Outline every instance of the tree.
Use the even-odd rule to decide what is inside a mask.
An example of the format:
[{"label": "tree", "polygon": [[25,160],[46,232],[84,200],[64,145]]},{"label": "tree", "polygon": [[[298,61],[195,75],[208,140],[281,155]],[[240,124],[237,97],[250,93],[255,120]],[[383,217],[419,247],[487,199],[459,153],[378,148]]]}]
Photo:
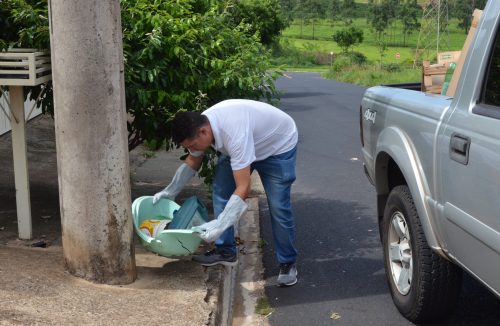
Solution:
[{"label": "tree", "polygon": [[171,118],[180,110],[200,110],[223,99],[232,98],[271,99],[275,92],[274,83],[277,74],[269,69],[269,54],[260,43],[257,35],[251,35],[251,26],[242,21],[236,24],[229,8],[235,3],[221,4],[211,7],[209,11],[200,14],[191,12],[190,1],[172,1],[122,0],[122,11],[124,34],[124,54],[127,65],[126,76],[128,111],[135,117],[132,125],[131,141],[156,140],[160,143],[167,136]]},{"label": "tree", "polygon": [[369,23],[370,23],[375,34],[375,39],[380,57],[379,65],[381,68],[383,58],[387,50],[386,34],[385,31],[389,25],[391,20],[394,16],[393,8],[388,8],[392,5],[389,1],[385,1],[376,4],[373,0],[370,0],[370,15],[368,19]]},{"label": "tree", "polygon": [[369,22],[376,34],[378,39],[381,39],[386,29],[389,25],[389,23],[391,16],[391,10],[388,10],[386,1],[380,4],[376,4],[371,1],[370,10]]},{"label": "tree", "polygon": [[258,33],[261,43],[265,45],[270,45],[281,34],[282,30],[289,26],[290,19],[286,15],[282,13],[280,2],[277,0],[242,0],[240,1],[236,1],[234,6],[231,11],[231,14],[234,26],[236,26],[242,22],[249,24],[249,33],[251,34]]},{"label": "tree", "polygon": [[343,52],[346,53],[352,47],[363,42],[363,31],[357,27],[351,26],[352,27],[345,28],[341,30],[336,31],[333,36],[333,40],[341,47]]},{"label": "tree", "polygon": [[379,54],[379,68],[381,68],[382,67],[383,59],[386,56],[387,46],[384,36],[383,32],[382,34],[377,34],[376,42]]},{"label": "tree", "polygon": [[341,7],[341,13],[342,19],[345,23],[348,26],[352,24],[352,18],[355,16],[356,6],[355,0],[344,0]]},{"label": "tree", "polygon": [[[401,0],[382,0],[382,6],[383,8],[386,12],[388,19],[388,27],[393,27],[396,21],[399,10]],[[390,33],[389,37],[393,43],[395,41],[394,28],[390,28]]]},{"label": "tree", "polygon": [[305,22],[305,18],[306,12],[302,4],[303,2],[303,0],[298,0],[293,10],[293,15],[295,18],[299,18],[300,22],[300,35],[301,39],[303,35],[303,26]]},{"label": "tree", "polygon": [[407,0],[400,4],[398,11],[398,16],[403,26],[403,45],[406,46],[406,39],[409,34],[416,30],[420,29],[420,18],[422,14],[422,8],[418,4],[416,0]]},{"label": "tree", "polygon": [[463,28],[465,34],[467,34],[469,30],[472,20],[472,14],[475,9],[483,9],[487,1],[485,0],[456,0],[454,12],[455,12],[455,15],[459,20],[458,26]]},{"label": "tree", "polygon": [[[232,98],[263,99],[272,101],[276,92],[274,82],[279,75],[279,71],[271,69],[269,51],[263,47],[257,34],[251,25],[232,16],[232,9],[237,5],[232,0],[218,1],[192,0],[121,0],[121,6],[127,111],[132,118],[128,124],[130,150],[144,141],[149,141],[160,146],[166,138],[167,149],[172,146],[168,137],[172,117],[178,112],[184,110],[201,110],[223,99]],[[2,32],[3,47],[12,44],[25,47],[49,48],[48,35],[47,2],[34,0],[3,0],[0,9],[0,19],[13,25],[8,34]],[[43,112],[53,112],[51,85],[49,84],[42,105]],[[31,94],[36,98],[38,94],[35,88]]]},{"label": "tree", "polygon": [[[44,49],[49,49],[49,32],[48,19],[47,2],[34,0],[2,0],[0,4],[0,51],[12,47]],[[45,85],[40,85],[33,87],[28,87],[25,96],[30,96],[30,100],[35,100],[40,97],[42,103],[41,107],[43,113],[53,113],[52,82],[50,81]]]},{"label": "tree", "polygon": [[285,18],[285,22],[286,21],[288,25],[293,22],[294,15],[293,17],[295,6],[296,8],[296,2],[299,0],[280,0],[280,5],[282,14]]},{"label": "tree", "polygon": [[321,1],[319,0],[305,0],[302,4],[302,9],[304,12],[306,21],[311,22],[312,22],[313,33],[312,37],[314,41],[315,38],[315,24],[317,23],[317,19],[319,18],[323,18],[324,16],[324,9]]},{"label": "tree", "polygon": [[329,0],[324,6],[326,9],[326,16],[332,21],[332,25],[341,15],[341,7],[340,0]]}]

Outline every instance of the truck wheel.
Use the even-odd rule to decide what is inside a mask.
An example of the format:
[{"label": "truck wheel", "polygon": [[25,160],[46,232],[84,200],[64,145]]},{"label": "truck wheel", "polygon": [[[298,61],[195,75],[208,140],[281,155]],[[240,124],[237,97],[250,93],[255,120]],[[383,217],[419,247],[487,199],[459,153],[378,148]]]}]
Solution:
[{"label": "truck wheel", "polygon": [[436,254],[428,245],[420,221],[418,214],[408,187],[404,185],[395,187],[389,195],[385,209],[382,223],[382,232],[384,259],[387,279],[393,300],[400,313],[412,322],[438,321],[445,318],[450,314],[457,302],[461,287],[462,271],[457,266]]}]

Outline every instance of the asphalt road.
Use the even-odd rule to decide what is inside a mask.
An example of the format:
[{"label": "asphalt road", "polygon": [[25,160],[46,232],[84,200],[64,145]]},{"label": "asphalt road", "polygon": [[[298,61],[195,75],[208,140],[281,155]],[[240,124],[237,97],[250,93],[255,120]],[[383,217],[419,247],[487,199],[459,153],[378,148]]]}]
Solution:
[{"label": "asphalt road", "polygon": [[[297,179],[292,191],[292,197],[296,222],[296,242],[299,253],[299,284],[289,288],[278,288],[275,284],[279,268],[272,245],[271,229],[266,201],[261,199],[261,235],[267,243],[264,248],[264,260],[267,297],[274,311],[269,318],[270,325],[413,325],[400,315],[392,302],[386,282],[375,212],[375,192],[363,173],[360,146],[358,116],[360,101],[365,88],[324,79],[315,73],[288,73],[285,77],[278,79],[277,86],[283,93],[279,107],[294,118],[299,130],[299,139],[297,165]],[[463,289],[459,304],[455,312],[448,321],[439,325],[500,325],[500,301],[470,277],[465,277]]]}]

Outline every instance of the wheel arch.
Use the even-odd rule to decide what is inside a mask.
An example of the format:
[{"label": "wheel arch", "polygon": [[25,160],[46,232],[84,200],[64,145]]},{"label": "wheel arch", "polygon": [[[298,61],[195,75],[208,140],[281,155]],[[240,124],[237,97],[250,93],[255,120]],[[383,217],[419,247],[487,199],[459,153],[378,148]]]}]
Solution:
[{"label": "wheel arch", "polygon": [[446,256],[443,252],[434,232],[435,228],[433,221],[432,211],[425,199],[430,197],[430,191],[417,153],[410,139],[402,130],[395,128],[386,128],[379,136],[377,146],[377,152],[375,160],[375,176],[374,180],[377,194],[377,214],[380,223],[383,216],[385,207],[389,194],[393,188],[399,185],[407,185],[411,193],[429,246],[435,250],[442,256]]}]

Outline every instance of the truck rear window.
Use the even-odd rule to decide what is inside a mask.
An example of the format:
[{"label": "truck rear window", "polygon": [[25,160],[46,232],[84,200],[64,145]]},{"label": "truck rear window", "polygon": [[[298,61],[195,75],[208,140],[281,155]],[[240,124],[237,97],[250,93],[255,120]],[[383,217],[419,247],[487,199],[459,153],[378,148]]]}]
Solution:
[{"label": "truck rear window", "polygon": [[484,104],[500,107],[500,40],[498,32],[497,34],[493,50],[493,54],[491,58],[489,69],[487,77],[486,86],[484,92]]}]

